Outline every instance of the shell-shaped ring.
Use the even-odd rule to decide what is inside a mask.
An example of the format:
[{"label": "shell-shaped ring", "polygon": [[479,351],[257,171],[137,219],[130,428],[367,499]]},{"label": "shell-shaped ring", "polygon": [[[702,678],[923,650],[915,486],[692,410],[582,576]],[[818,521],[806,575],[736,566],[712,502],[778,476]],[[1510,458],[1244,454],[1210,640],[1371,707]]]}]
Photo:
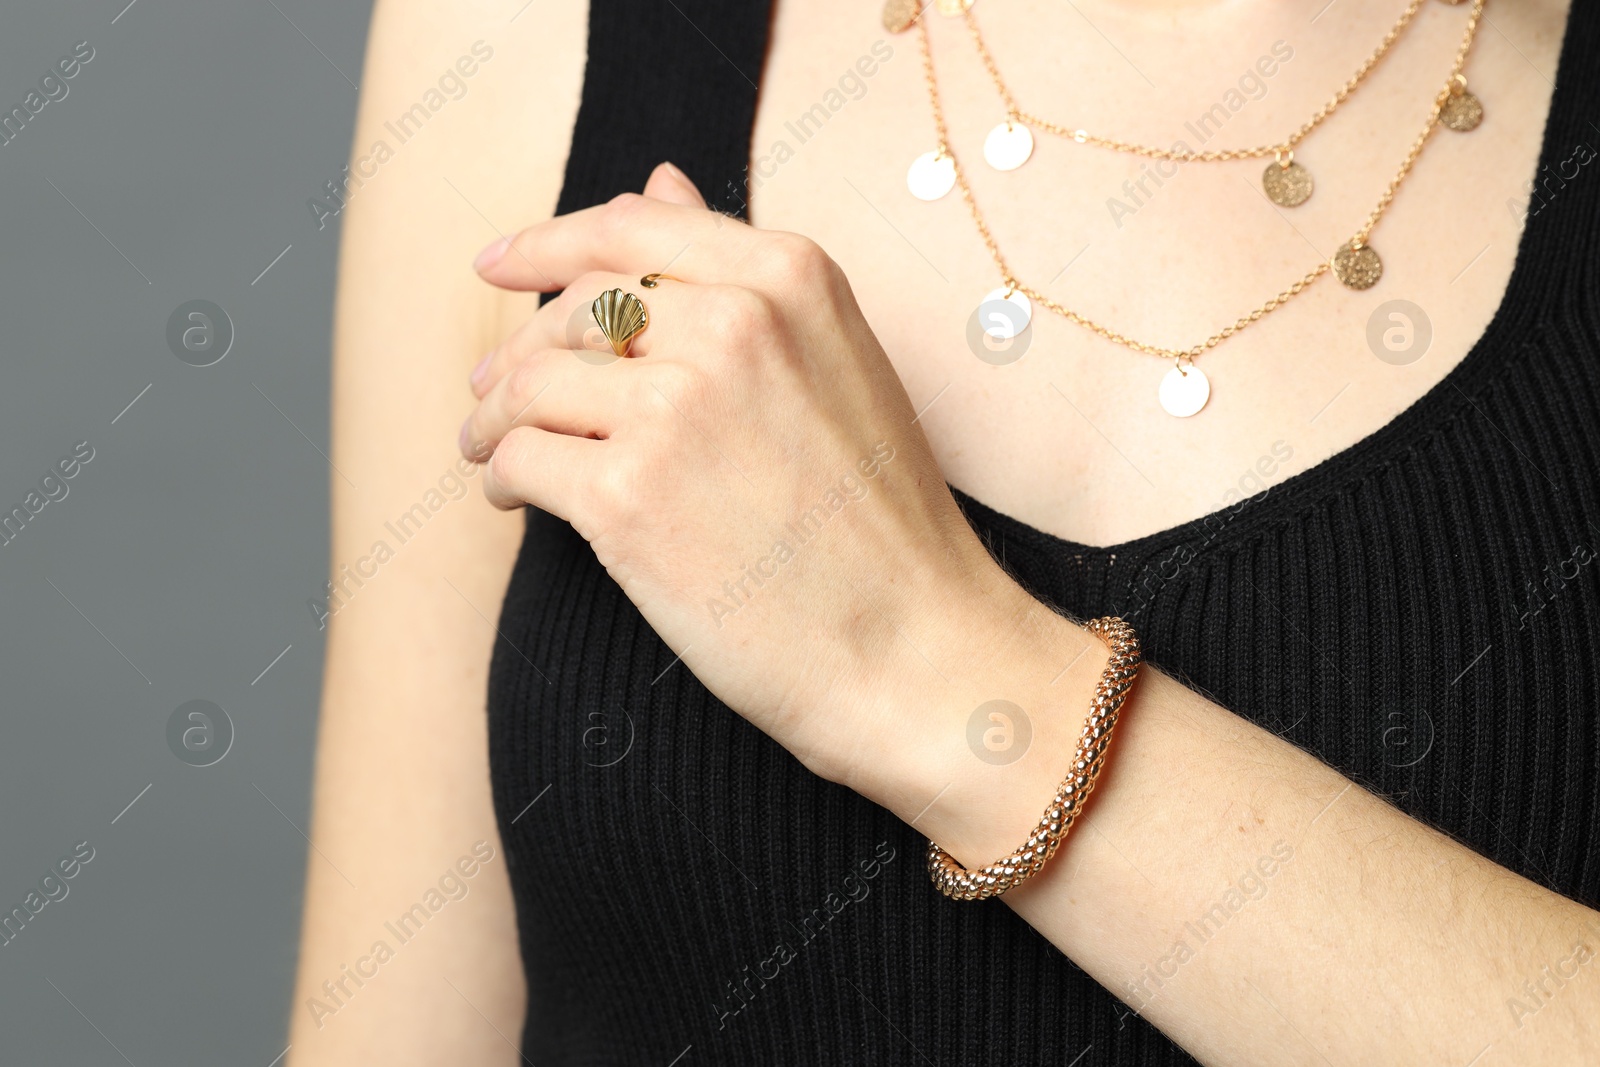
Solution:
[{"label": "shell-shaped ring", "polygon": [[643,302],[635,295],[618,288],[604,292],[592,302],[591,309],[596,321],[617,356],[627,358],[633,340],[648,326],[648,312]]}]

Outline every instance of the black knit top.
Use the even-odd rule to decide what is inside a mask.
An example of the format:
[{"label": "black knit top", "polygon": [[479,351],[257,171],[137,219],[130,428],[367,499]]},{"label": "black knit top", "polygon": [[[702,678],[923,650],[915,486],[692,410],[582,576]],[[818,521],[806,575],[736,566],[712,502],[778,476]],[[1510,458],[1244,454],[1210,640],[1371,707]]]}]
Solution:
[{"label": "black knit top", "polygon": [[[1600,227],[1600,9],[1578,2],[1571,12],[1526,229],[1503,305],[1465,361],[1388,426],[1318,466],[1212,516],[1110,548],[1087,547],[1047,535],[958,493],[968,519],[1024,587],[1079,618],[1120,613],[1138,625],[1151,661],[1506,867],[1591,906],[1600,906]],[[1195,1062],[1001,904],[950,903],[929,887],[918,833],[855,793],[812,776],[787,752],[709,694],[665,646],[567,523],[533,509],[505,602],[491,675],[489,737],[495,803],[513,888],[529,995],[523,1052],[538,1067],[590,1065],[1163,1065]],[[641,187],[656,161],[672,158],[722,207],[737,214],[769,24],[765,6],[741,0],[592,0],[589,67],[558,210],[568,212]]]}]

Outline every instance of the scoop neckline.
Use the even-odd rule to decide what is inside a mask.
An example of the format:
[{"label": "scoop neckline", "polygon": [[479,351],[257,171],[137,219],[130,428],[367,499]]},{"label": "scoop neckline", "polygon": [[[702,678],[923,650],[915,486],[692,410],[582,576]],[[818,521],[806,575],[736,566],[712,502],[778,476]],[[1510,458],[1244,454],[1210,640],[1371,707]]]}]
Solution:
[{"label": "scoop neckline", "polygon": [[[1167,528],[1107,546],[1095,546],[1054,535],[995,508],[953,484],[946,483],[965,515],[1016,539],[1087,560],[1109,560],[1122,555],[1135,556],[1191,540],[1204,532],[1210,545],[1240,538],[1311,500],[1325,498],[1332,490],[1363,479],[1449,423],[1483,387],[1510,365],[1510,358],[1532,343],[1543,327],[1541,281],[1533,267],[1548,265],[1546,232],[1551,222],[1526,217],[1505,289],[1486,327],[1455,367],[1391,420],[1349,446],[1256,495]],[[1546,113],[1534,175],[1552,165],[1557,152],[1555,117],[1570,106],[1572,57],[1568,54],[1573,44],[1574,2],[1567,11],[1551,100]]]}]

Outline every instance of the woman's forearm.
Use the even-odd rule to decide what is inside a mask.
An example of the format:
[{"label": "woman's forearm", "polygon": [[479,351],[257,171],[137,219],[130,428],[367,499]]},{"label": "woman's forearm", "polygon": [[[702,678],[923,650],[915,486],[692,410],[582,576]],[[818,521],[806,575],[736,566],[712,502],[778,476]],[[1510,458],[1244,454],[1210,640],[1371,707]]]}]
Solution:
[{"label": "woman's forearm", "polygon": [[[1591,1063],[1600,1043],[1600,915],[1522,878],[1411,818],[1296,747],[1146,666],[1118,725],[1104,772],[1084,815],[1042,875],[1005,896],[1006,903],[1128,1005],[1209,1065]],[[879,691],[931,694],[920,706],[903,708],[904,734],[878,742],[853,785],[902,816],[970,867],[991,862],[1019,844],[1065,771],[1106,653],[1093,636],[1035,604],[995,595],[985,607],[986,624],[936,611],[889,657],[900,680]],[[1011,743],[1032,732],[1020,759],[984,752],[971,722],[976,709],[995,699],[1019,708],[992,722]]]}]

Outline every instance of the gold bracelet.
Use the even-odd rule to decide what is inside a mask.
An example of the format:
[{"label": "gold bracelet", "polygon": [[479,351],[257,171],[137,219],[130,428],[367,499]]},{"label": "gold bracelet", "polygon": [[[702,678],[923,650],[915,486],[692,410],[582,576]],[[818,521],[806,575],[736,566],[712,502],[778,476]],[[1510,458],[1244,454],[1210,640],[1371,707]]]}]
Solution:
[{"label": "gold bracelet", "polygon": [[1038,873],[1059,848],[1093,790],[1104,763],[1104,755],[1121,710],[1142,663],[1140,644],[1134,629],[1122,619],[1108,616],[1092,620],[1086,627],[1109,647],[1111,656],[1097,686],[1071,768],[1028,840],[1006,857],[975,871],[968,871],[936,843],[929,842],[928,867],[933,883],[945,896],[960,900],[979,900],[1000,895]]}]

